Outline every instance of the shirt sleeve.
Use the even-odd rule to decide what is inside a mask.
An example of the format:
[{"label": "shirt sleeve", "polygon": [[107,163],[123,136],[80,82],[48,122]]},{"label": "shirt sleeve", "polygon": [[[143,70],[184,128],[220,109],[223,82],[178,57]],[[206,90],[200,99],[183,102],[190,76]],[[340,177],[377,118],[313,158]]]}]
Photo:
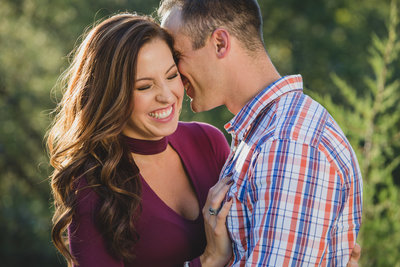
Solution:
[{"label": "shirt sleeve", "polygon": [[246,258],[246,266],[305,266],[312,265],[345,266],[355,242],[361,221],[360,215],[361,201],[355,200],[361,198],[360,189],[355,190],[357,183],[350,181],[355,177],[346,177],[320,150],[309,145],[287,140],[274,140],[262,145],[258,152],[254,165],[249,171],[249,184],[247,188],[247,209],[251,211],[251,218],[248,224],[248,238]]},{"label": "shirt sleeve", "polygon": [[69,242],[71,254],[77,259],[80,267],[89,267],[93,266],[102,267],[120,267],[124,266],[123,262],[115,259],[108,251],[104,240],[101,234],[97,229],[94,222],[93,212],[97,203],[98,198],[95,192],[88,188],[78,191],[78,203],[74,217],[68,229]]}]

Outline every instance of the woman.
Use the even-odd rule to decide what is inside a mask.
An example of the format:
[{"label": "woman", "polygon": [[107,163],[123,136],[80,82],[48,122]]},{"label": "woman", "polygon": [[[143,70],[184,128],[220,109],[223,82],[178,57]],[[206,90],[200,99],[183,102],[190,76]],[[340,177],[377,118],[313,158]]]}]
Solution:
[{"label": "woman", "polygon": [[[191,261],[190,266],[202,265],[222,266],[229,260],[231,252],[229,239],[225,226],[225,219],[232,201],[225,201],[217,217],[203,209],[205,224],[204,228],[201,207],[220,207],[230,183],[227,177],[214,186],[207,200],[207,192],[217,181],[221,169],[229,152],[229,148],[223,134],[209,125],[197,123],[178,123],[184,91],[181,79],[173,57],[173,40],[167,33],[149,18],[128,14],[119,14],[108,19],[91,29],[77,50],[72,63],[65,76],[66,89],[48,138],[48,145],[54,170],[51,183],[55,202],[52,235],[54,244],[67,260],[69,265],[90,266],[182,266],[185,261]],[[64,243],[63,235],[68,228],[69,249]]]}]

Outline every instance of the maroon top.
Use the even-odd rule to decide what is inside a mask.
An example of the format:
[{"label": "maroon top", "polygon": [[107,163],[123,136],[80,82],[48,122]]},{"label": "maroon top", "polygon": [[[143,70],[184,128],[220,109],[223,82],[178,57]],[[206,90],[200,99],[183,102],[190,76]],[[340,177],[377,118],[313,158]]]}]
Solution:
[{"label": "maroon top", "polygon": [[[203,252],[206,244],[203,221],[201,210],[205,203],[209,188],[216,183],[229,152],[229,147],[225,138],[221,132],[210,125],[199,123],[186,123],[180,122],[177,131],[167,138],[170,145],[176,150],[193,185],[199,202],[200,210],[199,217],[192,221],[179,215],[162,201],[142,178],[142,212],[136,226],[140,239],[133,249],[136,259],[133,263],[126,263],[117,260],[107,251],[104,240],[95,225],[93,212],[99,200],[97,194],[89,188],[79,190],[77,212],[69,228],[69,236],[71,253],[76,257],[81,267],[91,266],[102,267],[127,266],[154,267],[161,266],[165,267],[180,266],[186,261],[195,259],[192,263],[199,263],[198,258]],[[83,178],[78,187],[83,188],[88,183]],[[132,146],[131,142],[127,139],[127,145]]]}]

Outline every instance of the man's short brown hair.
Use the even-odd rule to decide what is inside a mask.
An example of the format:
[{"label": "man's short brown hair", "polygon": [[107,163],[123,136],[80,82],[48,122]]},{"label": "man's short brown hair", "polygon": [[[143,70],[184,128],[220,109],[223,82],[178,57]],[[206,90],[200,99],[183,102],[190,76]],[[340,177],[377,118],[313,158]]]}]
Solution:
[{"label": "man's short brown hair", "polygon": [[263,47],[262,26],[262,19],[260,9],[256,0],[161,0],[160,6],[157,13],[162,20],[172,8],[176,7],[181,11],[182,21],[182,29],[183,33],[191,38],[193,49],[198,49],[204,46],[207,38],[214,30],[220,27],[225,28],[236,38],[242,43],[243,47],[250,51],[256,50]]}]

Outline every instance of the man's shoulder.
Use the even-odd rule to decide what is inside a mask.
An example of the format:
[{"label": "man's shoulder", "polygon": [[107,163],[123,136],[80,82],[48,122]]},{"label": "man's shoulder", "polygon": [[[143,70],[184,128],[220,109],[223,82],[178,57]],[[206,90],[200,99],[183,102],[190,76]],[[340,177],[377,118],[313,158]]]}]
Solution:
[{"label": "man's shoulder", "polygon": [[331,117],[327,110],[324,107],[314,100],[301,92],[294,92],[285,95],[280,98],[271,106],[269,110],[265,110],[260,116],[259,121],[252,127],[257,127],[253,130],[254,134],[253,139],[261,141],[285,140],[317,146],[321,140],[327,124]]},{"label": "man's shoulder", "polygon": [[321,104],[304,94],[297,93],[292,95],[288,94],[278,100],[272,108],[271,114],[264,119],[269,121],[264,122],[259,125],[268,125],[267,127],[261,128],[253,138],[258,150],[267,150],[271,148],[271,143],[275,143],[285,154],[285,147],[291,149],[298,145],[307,146],[323,154],[329,162],[334,162],[337,167],[342,169],[346,169],[350,166],[358,165],[355,153],[344,133],[338,124],[331,115]]},{"label": "man's shoulder", "polygon": [[287,94],[276,101],[269,111],[265,111],[265,114],[255,126],[253,138],[260,148],[265,143],[275,141],[282,141],[308,145],[317,149],[322,149],[334,154],[345,153],[345,157],[349,156],[353,151],[344,133],[338,124],[327,110],[319,103],[308,96],[300,92]]}]

